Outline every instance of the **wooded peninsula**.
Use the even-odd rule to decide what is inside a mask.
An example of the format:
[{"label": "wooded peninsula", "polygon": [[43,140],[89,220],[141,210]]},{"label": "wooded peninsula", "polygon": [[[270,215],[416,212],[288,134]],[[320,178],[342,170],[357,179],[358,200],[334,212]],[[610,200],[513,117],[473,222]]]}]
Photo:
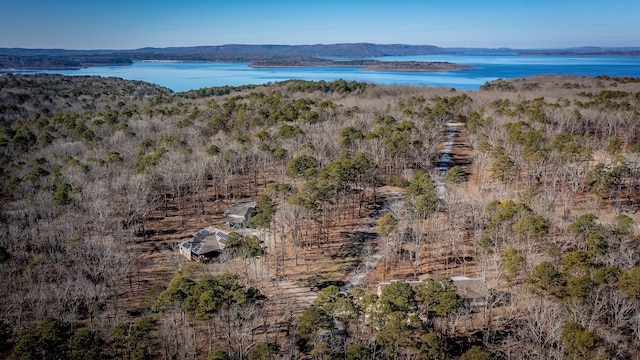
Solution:
[{"label": "wooded peninsula", "polygon": [[372,71],[408,71],[415,72],[448,71],[470,68],[472,66],[445,62],[399,61],[359,60],[347,60],[341,61],[324,59],[308,56],[242,55],[208,56],[166,56],[154,54],[141,55],[135,56],[10,56],[0,56],[0,70],[10,71],[15,70],[69,70],[85,68],[92,66],[123,66],[133,64],[133,58],[145,61],[211,62],[248,62],[250,67],[263,68],[336,66],[362,67]]},{"label": "wooded peninsula", "polygon": [[[12,359],[516,359],[637,359],[640,335],[640,79],[616,77],[541,76],[488,82],[475,91],[410,86],[382,85],[351,81],[287,81],[262,85],[212,87],[179,93],[145,82],[92,76],[30,75],[0,75],[0,278],[0,357]],[[216,248],[202,256],[198,245],[211,233],[217,236]],[[241,203],[255,210],[236,223],[230,210]],[[388,66],[363,61],[356,66]]]}]

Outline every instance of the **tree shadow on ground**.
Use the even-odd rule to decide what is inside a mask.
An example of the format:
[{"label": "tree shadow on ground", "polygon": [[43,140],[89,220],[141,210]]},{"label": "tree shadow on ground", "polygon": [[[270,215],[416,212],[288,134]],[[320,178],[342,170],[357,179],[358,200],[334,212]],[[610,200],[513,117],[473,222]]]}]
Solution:
[{"label": "tree shadow on ground", "polygon": [[334,252],[330,255],[331,259],[354,259],[359,258],[366,244],[372,241],[377,237],[377,233],[373,232],[359,231],[351,233],[343,233],[342,236],[344,240],[342,245]]},{"label": "tree shadow on ground", "polygon": [[312,286],[310,290],[315,291],[319,291],[323,290],[323,289],[333,285],[334,286],[341,287],[345,285],[344,281],[335,280],[331,280],[329,281],[324,281],[316,284]]}]

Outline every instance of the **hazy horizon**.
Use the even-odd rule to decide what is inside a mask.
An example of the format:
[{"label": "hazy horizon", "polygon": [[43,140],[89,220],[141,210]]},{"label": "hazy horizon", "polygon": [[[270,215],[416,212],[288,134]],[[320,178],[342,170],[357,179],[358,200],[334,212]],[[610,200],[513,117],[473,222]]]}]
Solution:
[{"label": "hazy horizon", "polygon": [[91,50],[128,50],[149,47],[163,48],[172,47],[217,46],[230,44],[257,45],[302,45],[356,43],[430,45],[446,48],[462,48],[559,49],[581,47],[640,47],[640,24],[635,16],[640,12],[640,2],[627,0],[593,1],[543,0],[536,2],[517,1],[513,2],[461,0],[454,2],[412,0],[392,3],[380,0],[362,1],[332,1],[305,3],[291,0],[267,2],[255,0],[223,1],[187,0],[179,3],[142,0],[133,2],[121,0],[86,2],[77,0],[24,0],[4,4],[0,19],[0,48]]}]

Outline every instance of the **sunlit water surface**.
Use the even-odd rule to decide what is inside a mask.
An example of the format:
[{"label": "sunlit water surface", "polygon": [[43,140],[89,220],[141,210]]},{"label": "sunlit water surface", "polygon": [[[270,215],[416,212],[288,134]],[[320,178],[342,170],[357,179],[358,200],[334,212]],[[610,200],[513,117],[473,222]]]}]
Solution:
[{"label": "sunlit water surface", "polygon": [[441,86],[459,89],[476,89],[485,83],[500,78],[506,79],[526,77],[545,74],[593,76],[600,75],[640,77],[640,57],[618,56],[525,56],[505,54],[497,55],[434,55],[374,58],[386,61],[445,61],[473,66],[473,68],[454,71],[432,72],[371,71],[358,67],[315,67],[293,68],[251,68],[248,63],[190,62],[146,62],[138,61],[126,66],[98,66],[75,70],[29,71],[71,75],[95,75],[145,81],[161,85],[176,91],[184,91],[208,87],[228,85],[235,86],[250,84],[262,84],[292,79],[332,81],[338,79],[353,80],[381,84],[395,84],[425,86]]}]

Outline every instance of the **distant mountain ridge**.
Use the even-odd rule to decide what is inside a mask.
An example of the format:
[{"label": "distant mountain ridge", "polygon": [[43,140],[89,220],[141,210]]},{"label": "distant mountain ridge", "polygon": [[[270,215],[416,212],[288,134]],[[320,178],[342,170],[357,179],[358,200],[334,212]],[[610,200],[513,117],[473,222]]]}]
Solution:
[{"label": "distant mountain ridge", "polygon": [[359,57],[403,56],[448,53],[446,49],[430,45],[381,44],[363,43],[326,44],[305,45],[254,45],[232,44],[215,46],[169,47],[163,48],[151,47],[129,50],[82,50],[48,49],[6,48],[0,48],[0,55],[13,56],[82,56],[116,54],[126,54],[201,55],[226,55],[235,54],[268,55],[295,55],[318,56]]},{"label": "distant mountain ridge", "polygon": [[363,43],[344,43],[340,44],[324,45],[325,44],[306,45],[249,45],[233,44],[217,46],[206,46],[182,48],[183,47],[171,48],[145,48],[136,50],[136,52],[167,53],[176,53],[183,54],[187,53],[202,54],[231,54],[294,55],[317,56],[352,57],[370,57],[423,55],[445,53],[447,50],[436,46],[426,45],[381,44]]},{"label": "distant mountain ridge", "polygon": [[174,47],[159,48],[155,47],[148,47],[130,50],[109,50],[105,49],[87,50],[45,49],[9,48],[0,48],[0,55],[9,56],[65,56],[126,55],[130,56],[159,54],[184,56],[193,55],[296,55],[328,57],[372,57],[426,55],[441,54],[484,53],[550,54],[557,55],[640,55],[640,47],[582,47],[558,49],[522,49],[500,48],[446,48],[430,45],[384,44],[362,43],[342,43],[338,44],[288,45],[254,45],[232,44],[212,46]]}]

